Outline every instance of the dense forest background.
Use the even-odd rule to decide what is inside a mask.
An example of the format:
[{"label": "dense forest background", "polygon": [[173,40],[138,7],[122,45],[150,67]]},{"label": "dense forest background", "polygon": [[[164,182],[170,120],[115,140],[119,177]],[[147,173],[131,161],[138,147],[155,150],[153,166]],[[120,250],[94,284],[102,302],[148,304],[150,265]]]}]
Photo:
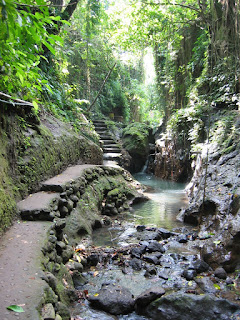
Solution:
[{"label": "dense forest background", "polygon": [[19,0],[0,0],[0,82],[1,98],[4,102],[8,94],[8,104],[16,105],[16,98],[32,103],[35,114],[50,113],[72,123],[76,130],[84,133],[87,127],[81,125],[82,113],[89,119],[108,117],[124,123],[135,122],[143,122],[156,126],[163,123],[181,143],[196,150],[209,133],[206,128],[213,113],[228,111],[227,115],[217,124],[218,136],[228,149],[229,142],[225,135],[226,131],[230,132],[230,140],[237,134],[232,125],[232,115],[230,111],[238,109],[240,84],[239,71],[239,2],[234,0],[173,0],[131,0],[118,1],[96,0],[73,0],[69,1],[55,0]]}]

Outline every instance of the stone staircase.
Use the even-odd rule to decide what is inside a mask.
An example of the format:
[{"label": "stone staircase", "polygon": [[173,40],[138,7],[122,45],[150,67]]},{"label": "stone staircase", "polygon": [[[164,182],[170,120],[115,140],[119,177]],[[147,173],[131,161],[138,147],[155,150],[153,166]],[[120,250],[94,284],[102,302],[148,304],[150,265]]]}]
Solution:
[{"label": "stone staircase", "polygon": [[104,120],[94,120],[93,123],[95,127],[96,132],[98,133],[102,142],[103,156],[103,160],[104,165],[111,165],[115,166],[119,164],[120,164],[120,160],[122,155],[121,150],[120,143],[119,145],[111,134],[110,134],[106,124]]}]

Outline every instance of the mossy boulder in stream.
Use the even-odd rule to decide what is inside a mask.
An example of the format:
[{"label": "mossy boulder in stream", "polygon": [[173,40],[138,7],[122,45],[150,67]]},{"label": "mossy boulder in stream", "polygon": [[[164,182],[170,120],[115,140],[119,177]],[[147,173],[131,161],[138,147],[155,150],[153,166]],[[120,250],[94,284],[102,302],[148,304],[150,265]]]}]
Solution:
[{"label": "mossy boulder in stream", "polygon": [[149,144],[151,141],[151,127],[143,123],[134,122],[136,123],[132,123],[126,127],[123,131],[123,145],[124,147],[128,152],[132,158],[131,164],[130,167],[130,172],[138,172],[141,170],[145,163],[147,159],[149,150]]}]

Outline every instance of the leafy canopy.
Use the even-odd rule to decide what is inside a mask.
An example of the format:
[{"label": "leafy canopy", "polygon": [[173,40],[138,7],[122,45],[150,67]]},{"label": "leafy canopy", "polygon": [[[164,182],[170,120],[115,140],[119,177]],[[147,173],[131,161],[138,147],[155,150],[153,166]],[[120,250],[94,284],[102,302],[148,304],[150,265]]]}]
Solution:
[{"label": "leafy canopy", "polygon": [[47,59],[44,55],[44,48],[47,47],[52,53],[56,53],[53,47],[56,41],[61,43],[61,37],[48,31],[52,28],[57,28],[56,23],[60,20],[60,16],[51,16],[50,11],[45,0],[21,0],[17,3],[12,0],[0,0],[0,17],[1,21],[0,26],[0,86],[4,91],[13,93],[18,92],[25,98],[32,98],[38,96],[37,92],[42,90],[42,87],[46,81],[41,76],[39,65],[42,59]]}]

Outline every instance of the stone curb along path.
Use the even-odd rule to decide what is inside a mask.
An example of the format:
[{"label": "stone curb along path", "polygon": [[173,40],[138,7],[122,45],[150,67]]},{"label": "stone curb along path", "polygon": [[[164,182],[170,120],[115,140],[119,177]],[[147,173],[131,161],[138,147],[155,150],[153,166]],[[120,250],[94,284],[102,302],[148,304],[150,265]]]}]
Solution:
[{"label": "stone curb along path", "polygon": [[[42,183],[41,191],[31,195],[18,203],[19,213],[24,221],[18,221],[12,227],[2,238],[0,248],[0,320],[7,320],[19,319],[42,320],[46,319],[65,320],[71,318],[67,307],[76,298],[73,283],[68,268],[64,265],[71,260],[78,271],[82,270],[84,262],[80,263],[78,259],[74,261],[74,249],[65,233],[66,221],[72,215],[81,216],[84,195],[89,202],[86,206],[91,205],[91,201],[86,187],[92,189],[95,201],[98,195],[97,190],[102,192],[100,202],[105,197],[105,207],[96,202],[98,212],[107,215],[114,215],[129,207],[123,203],[134,198],[138,194],[131,185],[132,180],[124,169],[90,165],[77,165],[68,168],[61,174]],[[93,216],[88,224],[91,227],[84,229],[81,225],[76,233],[82,233],[78,230],[83,230],[89,233],[96,227],[101,227],[101,216],[94,213],[95,207],[91,208]],[[6,306],[13,305],[22,305],[25,313],[17,313],[7,310]],[[125,181],[125,185],[121,192],[117,185]],[[116,178],[122,180],[117,182]]]}]

